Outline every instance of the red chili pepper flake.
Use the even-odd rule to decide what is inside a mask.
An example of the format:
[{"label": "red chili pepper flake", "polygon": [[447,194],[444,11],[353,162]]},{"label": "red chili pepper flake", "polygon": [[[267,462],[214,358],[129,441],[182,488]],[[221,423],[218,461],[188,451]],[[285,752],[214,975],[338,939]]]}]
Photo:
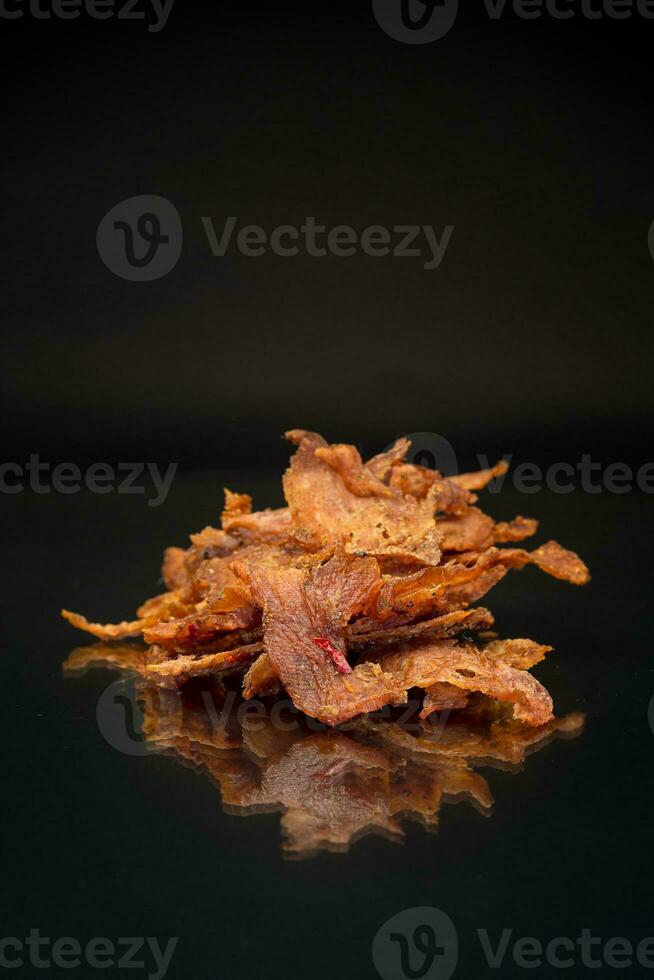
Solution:
[{"label": "red chili pepper flake", "polygon": [[344,655],[327,637],[314,637],[313,642],[330,656],[337,670],[341,674],[346,674],[352,672],[352,669]]}]

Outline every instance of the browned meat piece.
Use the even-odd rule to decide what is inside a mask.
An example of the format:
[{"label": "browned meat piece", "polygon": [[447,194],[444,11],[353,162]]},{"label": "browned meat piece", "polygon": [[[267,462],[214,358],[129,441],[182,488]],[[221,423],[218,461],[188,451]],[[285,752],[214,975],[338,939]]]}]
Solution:
[{"label": "browned meat piece", "polygon": [[252,499],[247,495],[234,493],[225,489],[225,508],[222,515],[222,526],[224,531],[248,544],[257,543],[275,543],[286,545],[290,543],[293,529],[290,511],[286,508],[252,512]]},{"label": "browned meat piece", "polygon": [[577,585],[585,585],[591,578],[587,567],[576,553],[563,548],[557,541],[550,541],[530,553],[523,552],[519,549],[512,549],[511,554],[515,554],[517,563],[515,567],[520,567],[520,563],[524,564],[531,563],[536,564],[541,570],[558,579]]},{"label": "browned meat piece", "polygon": [[239,630],[251,630],[259,624],[261,615],[259,609],[254,606],[235,608],[232,612],[203,614],[193,613],[181,619],[172,619],[143,627],[143,637],[147,643],[160,645],[172,649],[191,648],[211,642],[222,633]]},{"label": "browned meat piece", "polygon": [[248,662],[261,653],[263,648],[262,643],[258,642],[244,646],[233,648],[221,652],[205,654],[197,657],[193,656],[179,656],[174,659],[165,659],[158,663],[149,663],[142,670],[143,675],[156,679],[162,679],[174,678],[178,680],[209,671],[222,671],[241,663]]},{"label": "browned meat piece", "polygon": [[552,647],[540,644],[528,639],[507,639],[503,640],[497,639],[487,644],[483,649],[485,656],[495,662],[500,661],[514,668],[525,670],[542,661],[547,653],[552,651]]},{"label": "browned meat piece", "polygon": [[[481,553],[471,565],[451,561],[444,565],[424,569],[411,575],[392,579],[385,586],[385,592],[380,593],[380,600],[388,602],[395,611],[412,610],[415,616],[422,615],[438,610],[444,612],[461,604],[460,587],[473,583],[496,566],[507,568],[522,569],[528,564],[533,564],[554,577],[577,584],[583,584],[589,580],[588,569],[576,554],[564,549],[557,542],[549,542],[531,553],[521,549],[501,549],[491,547]],[[497,581],[497,577],[488,576],[484,584],[490,587]],[[473,602],[482,596],[475,590]]]},{"label": "browned meat piece", "polygon": [[[294,524],[307,540],[319,545],[342,540],[348,552],[355,554],[360,553],[423,565],[437,564],[440,557],[439,538],[434,522],[435,502],[431,493],[423,502],[404,496],[400,491],[392,491],[379,480],[380,495],[360,497],[348,488],[360,477],[365,480],[375,479],[352,454],[346,484],[341,467],[338,471],[317,454],[317,450],[330,449],[321,437],[313,433],[294,431],[286,435],[299,446],[284,477],[284,489]],[[368,473],[367,477],[361,477],[361,471]]]},{"label": "browned meat piece", "polygon": [[[368,619],[361,619],[346,628],[345,633],[347,648],[357,650],[373,647],[389,646],[422,635],[427,635],[431,638],[450,636],[462,630],[482,629],[491,626],[494,621],[489,611],[482,608],[462,610],[433,619],[382,630],[370,630],[375,621]],[[266,653],[262,653],[244,676],[243,686],[244,696],[247,700],[257,695],[263,696],[278,692],[282,686],[278,673]],[[524,641],[504,641],[519,643]]]},{"label": "browned meat piece", "polygon": [[241,494],[235,493],[226,488],[224,489],[225,499],[225,503],[221,523],[224,530],[228,530],[225,526],[225,521],[236,517],[252,514],[252,496],[245,494]]},{"label": "browned meat piece", "polygon": [[461,709],[467,706],[469,698],[468,693],[446,682],[437,682],[426,688],[421,717],[425,718],[435,711]]},{"label": "browned meat piece", "polygon": [[480,608],[466,610],[462,609],[433,618],[396,626],[392,626],[386,629],[368,629],[375,622],[369,619],[359,620],[346,630],[346,634],[348,647],[356,648],[374,645],[388,645],[427,634],[431,638],[440,638],[453,635],[464,630],[474,630],[488,628],[493,624],[494,620],[488,609]]},{"label": "browned meat piece", "polygon": [[168,589],[172,591],[182,589],[187,582],[188,578],[188,574],[186,566],[186,559],[187,553],[184,549],[175,547],[168,547],[164,553],[164,559],[162,567],[162,577]]},{"label": "browned meat piece", "polygon": [[419,500],[424,500],[431,491],[434,498],[436,512],[459,513],[465,512],[466,508],[476,500],[475,496],[444,477],[437,471],[416,464],[402,464],[394,467],[391,473],[390,482],[391,487],[398,490],[404,495],[409,495]]},{"label": "browned meat piece", "polygon": [[[400,650],[381,657],[379,663],[384,673],[395,677],[399,688],[423,687],[430,688],[433,684],[444,682],[464,691],[478,691],[501,702],[511,702],[516,719],[535,725],[544,724],[552,718],[552,701],[546,690],[527,671],[516,669],[495,656],[490,655],[472,645],[446,641],[423,642],[416,646],[408,644]],[[430,712],[426,706],[422,717]]]},{"label": "browned meat piece", "polygon": [[520,541],[535,534],[538,529],[538,521],[534,519],[518,516],[509,522],[498,522],[493,529],[493,539],[495,544]]},{"label": "browned meat piece", "polygon": [[324,462],[341,477],[342,482],[350,493],[359,497],[384,497],[392,499],[396,496],[391,488],[375,476],[371,469],[365,466],[356,447],[342,444],[326,446],[320,446],[315,449],[315,456]]},{"label": "browned meat piece", "polygon": [[398,438],[390,449],[375,456],[366,462],[365,466],[376,477],[386,483],[389,480],[393,466],[398,463],[403,461],[407,453],[411,446],[411,442],[405,438]]},{"label": "browned meat piece", "polygon": [[[515,639],[511,640],[496,640],[483,647],[483,656],[493,663],[501,662],[510,667],[525,670],[540,662],[552,648],[524,639]],[[447,682],[439,682],[427,688],[421,717],[425,718],[435,710],[464,708],[468,702],[468,692]]]},{"label": "browned meat piece", "polygon": [[483,490],[496,477],[502,476],[508,471],[509,465],[506,460],[500,460],[495,466],[480,471],[456,475],[449,478],[452,482],[465,489],[471,491]]},{"label": "browned meat piece", "polygon": [[461,515],[442,517],[437,518],[437,527],[441,535],[441,545],[444,552],[453,552],[481,551],[493,544],[493,538],[494,520],[475,507],[470,507]]},{"label": "browned meat piece", "polygon": [[353,690],[362,710],[371,711],[392,699],[384,689],[378,666],[365,664],[352,670],[346,659],[345,626],[352,617],[366,610],[379,586],[379,567],[373,558],[353,558],[341,551],[325,564],[311,571],[294,568],[278,568],[262,565],[251,565],[242,572],[247,575],[253,596],[263,611],[263,633],[265,650],[294,704],[310,715],[334,725],[342,709],[350,717],[346,706],[351,700]]},{"label": "browned meat piece", "polygon": [[262,652],[250,667],[244,677],[243,682],[243,695],[246,700],[259,696],[263,697],[279,693],[282,687],[279,674],[266,653]]},{"label": "browned meat piece", "polygon": [[[497,699],[512,701],[517,718],[541,725],[551,717],[551,701],[547,693],[530,675],[467,645],[459,645],[452,641],[428,641],[418,645],[408,644],[379,658],[377,663],[366,662],[344,672],[340,664],[346,663],[345,625],[351,617],[366,609],[377,586],[378,573],[371,559],[352,559],[342,554],[312,572],[292,568],[248,567],[247,572],[255,601],[263,607],[264,646],[269,659],[294,703],[306,713],[330,724],[337,724],[388,703],[399,703],[406,700],[406,691],[413,686],[427,687],[443,681],[462,689],[479,691]],[[331,656],[325,645],[316,640],[325,640],[334,652]]]},{"label": "browned meat piece", "polygon": [[[142,619],[131,621],[124,621],[117,624],[103,624],[90,622],[82,615],[63,609],[60,614],[76,628],[83,630],[101,639],[112,640],[140,636],[142,632],[150,623],[150,619]],[[151,622],[157,622],[158,617]]]}]

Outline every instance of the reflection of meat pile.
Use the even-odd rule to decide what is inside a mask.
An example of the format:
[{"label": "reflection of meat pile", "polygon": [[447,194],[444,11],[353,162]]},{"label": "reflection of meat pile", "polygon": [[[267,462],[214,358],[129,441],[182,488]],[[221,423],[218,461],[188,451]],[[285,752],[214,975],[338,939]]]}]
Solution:
[{"label": "reflection of meat pile", "polygon": [[332,730],[309,733],[305,727],[282,733],[270,720],[244,718],[242,750],[223,750],[219,738],[217,746],[190,726],[169,739],[158,733],[150,744],[158,750],[171,750],[188,762],[204,769],[219,783],[224,807],[235,815],[283,810],[282,826],[287,854],[306,857],[320,850],[344,850],[367,833],[376,832],[397,840],[403,837],[401,818],[416,818],[432,829],[437,828],[441,803],[466,800],[487,814],[494,802],[486,779],[472,768],[471,763],[499,768],[518,768],[528,751],[540,748],[556,733],[571,736],[581,733],[584,715],[575,713],[534,728],[507,718],[507,710],[487,700],[453,716],[443,727],[427,727],[417,736],[396,723],[359,720],[347,734]]},{"label": "reflection of meat pile", "polygon": [[[584,717],[578,712],[533,728],[511,718],[511,708],[474,694],[466,710],[441,715],[437,725],[430,721],[403,723],[369,717],[350,722],[346,732],[328,730],[287,710],[252,713],[252,707],[232,702],[224,687],[203,690],[187,685],[182,697],[143,681],[138,696],[143,706],[143,730],[149,749],[173,754],[180,760],[209,774],[220,785],[223,807],[235,815],[283,811],[284,849],[289,856],[306,857],[323,849],[343,851],[367,833],[376,832],[396,841],[403,839],[402,819],[413,818],[436,830],[441,803],[465,800],[487,815],[494,801],[486,779],[474,769],[484,767],[518,770],[526,755],[543,747],[555,735],[573,737],[581,733]],[[98,664],[138,669],[138,653],[123,646],[114,652],[101,644],[73,652],[65,666],[70,673]]]},{"label": "reflection of meat pile", "polygon": [[227,492],[221,530],[208,528],[191,537],[190,549],[168,548],[162,572],[169,591],[144,603],[135,621],[106,626],[88,623],[82,616],[63,611],[71,623],[107,640],[142,634],[150,648],[141,672],[159,683],[180,683],[199,673],[242,670],[245,698],[287,691],[298,709],[333,726],[384,705],[404,703],[412,687],[424,689],[423,717],[444,707],[462,708],[473,691],[512,704],[514,718],[538,726],[553,718],[549,693],[527,672],[550,649],[528,640],[498,640],[483,646],[456,635],[489,628],[493,621],[489,611],[474,604],[511,569],[533,564],[555,577],[581,585],[589,579],[587,568],[575,554],[550,541],[533,551],[496,545],[517,542],[537,531],[537,521],[520,517],[498,524],[476,507],[476,492],[507,469],[504,463],[485,471],[445,479],[436,471],[403,462],[410,443],[400,438],[390,450],[364,463],[353,445],[328,445],[318,434],[293,430],[287,436],[298,448],[283,481],[288,508],[253,512],[249,496]]}]

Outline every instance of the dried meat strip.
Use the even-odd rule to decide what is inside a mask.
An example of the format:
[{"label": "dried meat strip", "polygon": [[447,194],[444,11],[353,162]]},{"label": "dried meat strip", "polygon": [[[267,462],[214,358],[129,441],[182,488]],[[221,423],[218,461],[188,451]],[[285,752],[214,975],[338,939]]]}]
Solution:
[{"label": "dried meat strip", "polygon": [[435,502],[435,511],[456,514],[465,512],[467,507],[476,501],[477,497],[445,477],[437,471],[415,464],[402,464],[394,467],[391,473],[390,486],[405,495],[409,495],[419,500],[424,500],[431,491]]},{"label": "dried meat strip", "polygon": [[[496,566],[518,569],[522,569],[528,564],[534,564],[552,576],[578,585],[587,583],[589,576],[588,569],[576,554],[561,547],[557,542],[552,541],[531,552],[520,549],[501,549],[492,547],[481,553],[471,565],[453,561],[441,566],[424,569],[411,575],[396,578],[385,587],[390,591],[390,600],[386,594],[382,594],[395,610],[413,610],[416,616],[437,609],[447,611],[450,602],[461,603],[460,587],[469,585]],[[486,579],[489,586],[495,583],[495,576]],[[475,593],[475,600],[481,596]]]},{"label": "dried meat strip", "polygon": [[437,527],[441,535],[441,547],[444,552],[479,552],[494,544],[520,541],[535,534],[538,528],[538,521],[518,516],[511,521],[495,523],[491,518],[476,507],[470,507],[458,515],[437,518]]},{"label": "dried meat strip", "polygon": [[103,624],[91,622],[83,615],[64,609],[60,613],[74,627],[89,633],[101,639],[113,640],[140,636],[142,632],[148,625],[156,623],[158,617],[153,620],[147,619],[140,619],[132,621],[125,621],[115,624]]},{"label": "dried meat strip", "polygon": [[532,536],[537,532],[539,524],[537,520],[520,516],[516,516],[514,519],[508,522],[498,522],[493,529],[493,539],[495,544],[521,541]]},{"label": "dried meat strip", "polygon": [[[436,683],[447,683],[463,691],[482,693],[501,702],[512,704],[515,718],[532,725],[544,724],[552,718],[552,702],[548,693],[532,675],[486,653],[470,643],[465,644],[447,641],[424,642],[417,646],[410,644],[400,650],[381,657],[378,662],[384,673],[395,676],[400,687],[410,688],[415,686],[429,688]],[[433,708],[427,705],[423,708],[422,717],[426,717]]]},{"label": "dried meat strip", "polygon": [[229,612],[201,614],[196,611],[182,619],[161,622],[143,627],[143,637],[147,643],[160,645],[175,650],[200,646],[213,641],[221,634],[238,630],[251,630],[259,624],[261,617],[259,609],[255,606],[246,606]]},{"label": "dried meat strip", "polygon": [[365,463],[365,467],[379,479],[386,483],[390,477],[392,469],[395,465],[403,461],[407,453],[411,447],[411,442],[407,439],[401,436],[393,445],[390,449],[373,457]]},{"label": "dried meat strip", "polygon": [[492,480],[498,477],[505,475],[509,467],[508,461],[504,460],[500,460],[493,467],[474,472],[460,474],[449,477],[449,479],[460,487],[470,491],[476,491],[485,489]]},{"label": "dried meat strip", "polygon": [[[450,636],[460,631],[483,629],[492,625],[494,620],[489,611],[481,608],[466,610],[460,610],[437,618],[385,629],[371,629],[375,622],[369,619],[359,620],[345,628],[346,645],[348,650],[360,651],[371,646],[379,647],[393,645],[411,638],[427,635],[431,638]],[[249,699],[255,696],[262,696],[279,691],[282,687],[279,675],[267,654],[263,653],[246,673],[243,684],[244,698]]]},{"label": "dried meat strip", "polygon": [[341,552],[324,565],[312,571],[290,568],[254,565],[245,570],[254,596],[263,609],[264,646],[269,659],[295,705],[309,715],[334,725],[342,718],[354,716],[348,706],[354,701],[358,707],[354,712],[371,711],[393,699],[394,691],[386,690],[379,666],[371,664],[360,665],[346,674],[340,672],[333,658],[318,640],[326,640],[342,657],[346,656],[345,627],[349,619],[367,608],[379,584],[379,568],[372,558],[353,558]]},{"label": "dried meat strip", "polygon": [[364,465],[358,450],[354,446],[342,444],[328,445],[315,448],[315,456],[324,462],[340,476],[346,488],[354,495],[358,497],[383,497],[393,499],[397,496],[391,488],[374,475],[373,471]]},{"label": "dried meat strip", "polygon": [[425,688],[425,696],[421,713],[423,720],[435,711],[463,709],[468,706],[469,698],[469,693],[446,682],[437,682]]},{"label": "dried meat strip", "polygon": [[252,498],[244,494],[235,494],[225,489],[225,506],[221,520],[223,530],[247,544],[260,543],[276,543],[283,545],[290,544],[293,528],[289,508],[269,509],[252,512]]},{"label": "dried meat strip", "polygon": [[181,680],[197,674],[212,671],[222,671],[251,660],[262,652],[263,646],[261,642],[256,643],[220,652],[198,656],[182,656],[172,659],[167,659],[157,663],[150,663],[145,665],[142,670],[143,674],[157,680],[170,679]]},{"label": "dried meat strip", "polygon": [[443,552],[451,552],[481,551],[493,544],[493,530],[495,525],[493,519],[475,507],[470,507],[461,515],[441,517],[437,518],[437,527],[441,537],[441,545]]},{"label": "dried meat strip", "polygon": [[[428,634],[433,638],[450,636],[465,630],[487,629],[494,624],[494,618],[488,609],[478,608],[457,610],[437,617],[383,629],[363,629],[362,625],[355,623],[346,630],[348,647],[356,649],[362,646],[397,643],[407,639]],[[366,628],[372,624],[369,619],[365,621]]]},{"label": "dried meat strip", "polygon": [[243,697],[248,700],[256,696],[263,697],[279,693],[282,687],[281,681],[278,673],[267,654],[263,651],[248,669],[243,679]]},{"label": "dried meat strip", "polygon": [[360,478],[369,489],[371,480],[377,479],[364,468],[358,453],[349,455],[347,483],[343,477],[343,468],[334,469],[335,457],[321,458],[317,450],[332,450],[318,434],[301,431],[288,432],[286,437],[299,446],[284,477],[284,490],[295,527],[317,545],[342,540],[348,552],[426,565],[437,564],[440,557],[439,536],[434,523],[435,501],[431,491],[423,502],[405,496],[399,491],[392,491],[379,480],[380,495],[359,496],[350,489]]}]

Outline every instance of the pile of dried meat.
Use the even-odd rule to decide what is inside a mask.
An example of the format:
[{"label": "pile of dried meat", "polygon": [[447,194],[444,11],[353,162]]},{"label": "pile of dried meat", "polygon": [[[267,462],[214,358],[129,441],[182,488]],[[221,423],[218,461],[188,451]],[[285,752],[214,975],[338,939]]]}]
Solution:
[{"label": "pile of dried meat", "polygon": [[287,508],[253,512],[251,497],[227,491],[220,529],[209,527],[192,536],[189,549],[169,548],[164,555],[163,574],[168,591],[141,606],[134,621],[111,625],[90,624],[83,616],[63,610],[70,623],[105,640],[142,635],[149,648],[139,668],[145,677],[162,684],[182,684],[192,676],[209,673],[241,673],[244,697],[268,696],[285,690],[299,710],[332,726],[377,709],[406,702],[411,689],[421,689],[423,719],[436,710],[463,708],[474,691],[512,705],[514,719],[537,726],[552,719],[552,698],[528,671],[552,649],[527,639],[472,641],[471,634],[484,635],[493,623],[491,612],[475,604],[511,570],[533,564],[554,577],[579,585],[589,581],[588,571],[581,559],[552,540],[530,552],[512,545],[536,533],[537,521],[521,517],[498,524],[476,506],[476,494],[507,469],[503,461],[492,469],[445,478],[438,471],[404,462],[411,444],[400,438],[391,449],[364,463],[354,445],[330,445],[316,433],[293,429],[286,437],[298,448],[283,479]]}]

